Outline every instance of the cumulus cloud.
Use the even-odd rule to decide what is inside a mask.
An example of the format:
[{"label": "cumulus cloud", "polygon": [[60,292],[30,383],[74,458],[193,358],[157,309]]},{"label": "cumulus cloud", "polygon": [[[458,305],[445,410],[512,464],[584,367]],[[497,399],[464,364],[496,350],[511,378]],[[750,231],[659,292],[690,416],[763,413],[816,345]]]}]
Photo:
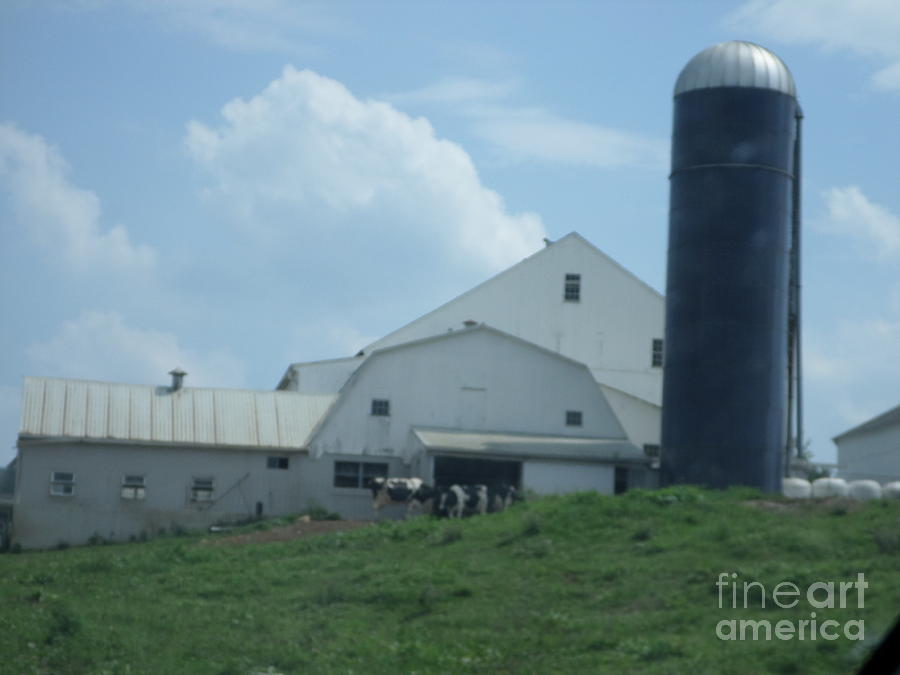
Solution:
[{"label": "cumulus cloud", "polygon": [[71,267],[82,270],[90,268],[134,272],[146,271],[154,266],[155,252],[150,246],[132,244],[124,227],[119,224],[105,230],[100,225],[101,211],[99,199],[93,192],[73,186],[68,179],[69,168],[63,157],[39,135],[29,134],[7,123],[0,125],[0,186],[8,192],[10,205],[17,225],[29,232],[33,239],[51,255],[58,256]]},{"label": "cumulus cloud", "polygon": [[288,65],[281,76],[251,100],[235,99],[222,108],[223,122],[215,128],[193,120],[188,126],[186,144],[191,156],[214,180],[207,196],[239,222],[255,229],[273,228],[303,233],[307,245],[318,237],[339,235],[346,243],[366,241],[373,247],[372,255],[388,241],[402,247],[404,239],[417,242],[421,257],[438,252],[492,271],[517,261],[533,252],[546,232],[538,216],[530,213],[510,214],[498,194],[482,185],[469,155],[457,144],[438,138],[428,120],[407,116],[386,102],[358,99],[340,83],[307,70],[299,71]]},{"label": "cumulus cloud", "polygon": [[725,22],[734,27],[751,27],[786,43],[818,45],[828,49],[844,49],[888,64],[873,76],[873,83],[877,88],[900,90],[900,11],[900,4],[893,0],[752,0],[739,7]]},{"label": "cumulus cloud", "polygon": [[173,333],[140,329],[128,325],[118,312],[84,311],[76,318],[63,323],[56,335],[44,341],[30,345],[26,353],[33,373],[40,375],[151,384],[156,383],[165,384],[168,380],[167,372],[176,367],[181,367],[189,373],[188,385],[242,387],[245,377],[245,365],[224,349],[199,352],[183,347]]},{"label": "cumulus cloud", "polygon": [[895,256],[900,252],[900,218],[884,207],[869,200],[858,186],[835,187],[825,191],[823,195],[827,210],[827,217],[824,225],[826,230],[836,233],[852,236],[868,243],[880,258],[885,259]]},{"label": "cumulus cloud", "polygon": [[533,160],[562,164],[603,168],[638,167],[664,168],[668,160],[668,144],[665,140],[648,137],[638,133],[564,118],[540,107],[525,107],[512,104],[509,99],[520,88],[516,80],[490,80],[474,78],[446,78],[419,89],[403,93],[388,95],[389,100],[399,104],[413,103],[450,105],[460,114],[470,119],[475,133],[516,161]]}]

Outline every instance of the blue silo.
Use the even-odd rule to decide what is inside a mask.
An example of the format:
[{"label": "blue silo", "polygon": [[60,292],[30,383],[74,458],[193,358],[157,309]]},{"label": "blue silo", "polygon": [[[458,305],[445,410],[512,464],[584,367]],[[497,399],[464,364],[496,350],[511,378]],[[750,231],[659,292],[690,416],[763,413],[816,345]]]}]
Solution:
[{"label": "blue silo", "polygon": [[683,69],[675,85],[666,306],[661,483],[666,484],[690,483],[720,488],[741,483],[772,492],[780,490],[786,439],[790,346],[795,330],[789,331],[789,293],[792,309],[796,301],[788,281],[792,254],[798,255],[797,210],[799,206],[799,189],[795,190],[800,112],[792,76],[783,62],[767,49],[748,42],[732,41],[713,46],[697,54]]}]

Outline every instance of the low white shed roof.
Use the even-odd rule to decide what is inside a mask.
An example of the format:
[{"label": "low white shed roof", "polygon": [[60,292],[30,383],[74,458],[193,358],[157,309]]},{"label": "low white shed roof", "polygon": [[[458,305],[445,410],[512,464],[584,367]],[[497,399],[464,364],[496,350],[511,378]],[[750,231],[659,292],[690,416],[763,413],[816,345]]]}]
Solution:
[{"label": "low white shed roof", "polygon": [[585,438],[496,432],[477,432],[460,430],[425,428],[413,428],[413,432],[428,452],[445,452],[473,456],[518,458],[525,459],[552,459],[603,462],[647,463],[650,459],[632,443],[624,439]]},{"label": "low white shed roof", "polygon": [[26,377],[19,437],[23,439],[54,438],[89,439],[146,443],[297,449],[304,448],[315,426],[336,399],[335,395],[307,395],[294,392],[196,388],[183,388],[176,391],[164,386],[137,385],[53,378]]}]

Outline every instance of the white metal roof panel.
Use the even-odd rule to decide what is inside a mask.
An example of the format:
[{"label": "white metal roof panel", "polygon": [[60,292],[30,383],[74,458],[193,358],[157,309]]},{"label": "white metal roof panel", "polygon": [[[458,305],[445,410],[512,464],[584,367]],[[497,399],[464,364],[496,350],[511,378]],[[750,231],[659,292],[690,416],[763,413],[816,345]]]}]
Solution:
[{"label": "white metal roof panel", "polygon": [[336,395],[310,395],[293,392],[187,388],[173,392],[170,388],[47,378],[26,377],[25,381],[20,436],[24,438],[44,437],[130,441],[135,442],[296,449],[305,447],[312,430],[336,399]]},{"label": "white metal roof panel", "polygon": [[448,429],[413,428],[413,432],[427,450],[435,452],[443,451],[477,455],[503,456],[538,459],[561,459],[587,461],[601,461],[648,462],[646,455],[629,441],[622,439],[585,438],[496,432],[477,432]]},{"label": "white metal roof panel", "polygon": [[771,89],[796,97],[796,87],[790,71],[779,57],[764,47],[753,43],[742,41],[728,41],[711,46],[695,55],[684,67],[676,82],[674,96],[693,90],[718,87],[738,87]]}]

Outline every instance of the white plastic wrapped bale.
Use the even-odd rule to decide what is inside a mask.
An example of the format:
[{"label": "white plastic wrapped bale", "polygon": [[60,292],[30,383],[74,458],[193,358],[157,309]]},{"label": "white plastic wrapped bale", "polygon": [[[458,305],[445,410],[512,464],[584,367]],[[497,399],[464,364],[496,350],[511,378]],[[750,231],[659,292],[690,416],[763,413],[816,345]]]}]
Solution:
[{"label": "white plastic wrapped bale", "polygon": [[846,497],[848,493],[848,487],[846,481],[840,478],[832,478],[824,477],[815,480],[812,484],[812,495],[814,498],[831,497]]},{"label": "white plastic wrapped bale", "polygon": [[884,484],[882,487],[882,497],[886,499],[900,499],[900,481],[895,481]]},{"label": "white plastic wrapped bale", "polygon": [[882,489],[880,484],[873,480],[856,480],[848,482],[848,495],[852,498],[865,501],[865,500],[880,499],[882,496]]},{"label": "white plastic wrapped bale", "polygon": [[782,480],[782,493],[785,497],[795,499],[806,499],[810,498],[812,491],[812,485],[808,480],[800,478],[795,478],[787,477]]}]

